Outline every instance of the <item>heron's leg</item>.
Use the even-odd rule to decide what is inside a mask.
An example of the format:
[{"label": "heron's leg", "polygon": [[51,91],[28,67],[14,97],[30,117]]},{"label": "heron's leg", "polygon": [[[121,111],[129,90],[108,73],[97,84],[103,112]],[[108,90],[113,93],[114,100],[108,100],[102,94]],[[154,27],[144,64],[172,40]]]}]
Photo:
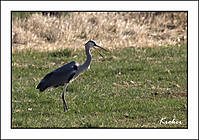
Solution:
[{"label": "heron's leg", "polygon": [[68,108],[64,98],[64,94],[66,90],[67,84],[65,84],[64,87],[62,97],[64,108],[64,113],[67,109],[68,112]]}]

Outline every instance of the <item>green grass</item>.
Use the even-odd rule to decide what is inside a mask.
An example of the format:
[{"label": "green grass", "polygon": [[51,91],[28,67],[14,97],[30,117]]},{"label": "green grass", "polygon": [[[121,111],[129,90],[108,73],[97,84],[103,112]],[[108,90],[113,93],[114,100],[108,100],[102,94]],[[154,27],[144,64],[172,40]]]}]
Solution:
[{"label": "green grass", "polygon": [[[24,19],[29,17],[33,14],[40,13],[42,12],[17,12],[13,11],[12,14],[12,20],[14,20],[18,18],[19,19]],[[65,12],[61,15],[66,16],[68,13],[69,15],[69,12]]]},{"label": "green grass", "polygon": [[[86,59],[84,50],[74,52],[68,49],[60,51],[50,52],[39,52],[33,51],[17,52],[12,55],[12,128],[187,128],[187,46],[178,47],[171,47],[143,48],[127,48],[119,50],[115,50],[110,53],[105,53],[105,59],[101,58],[96,52],[92,51],[93,56],[93,60],[91,64],[91,68],[78,77],[75,81],[69,84],[65,97],[69,108],[69,112],[63,112],[63,105],[61,97],[62,87],[56,88],[40,93],[36,88],[40,80],[49,72],[73,60],[77,61],[80,65]],[[160,124],[159,122],[163,117],[167,117],[166,121],[170,121],[174,118],[177,122],[181,120],[182,124]]]},{"label": "green grass", "polygon": [[[37,12],[12,12],[12,20],[16,19],[16,18],[19,18],[19,19],[24,19]],[[37,13],[38,13],[38,12]]]}]

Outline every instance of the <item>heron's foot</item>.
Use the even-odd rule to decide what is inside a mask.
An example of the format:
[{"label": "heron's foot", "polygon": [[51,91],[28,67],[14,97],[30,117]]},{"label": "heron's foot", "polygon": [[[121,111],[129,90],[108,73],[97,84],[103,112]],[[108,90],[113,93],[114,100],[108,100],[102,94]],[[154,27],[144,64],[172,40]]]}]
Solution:
[{"label": "heron's foot", "polygon": [[68,108],[66,104],[64,104],[64,112],[68,112]]}]

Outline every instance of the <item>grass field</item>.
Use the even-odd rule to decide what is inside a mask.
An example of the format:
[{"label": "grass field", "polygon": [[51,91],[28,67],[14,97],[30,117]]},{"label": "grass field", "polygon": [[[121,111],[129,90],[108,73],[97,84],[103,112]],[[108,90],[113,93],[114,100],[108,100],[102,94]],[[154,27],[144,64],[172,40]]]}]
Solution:
[{"label": "grass field", "polygon": [[106,45],[107,49],[121,48],[125,48],[130,46],[139,47],[147,47],[170,46],[182,46],[187,43],[187,12],[63,12],[61,17],[59,18],[47,16],[42,16],[41,12],[12,12],[13,17],[12,26],[12,51],[15,51],[29,49],[33,49],[41,51],[49,51],[66,48],[79,49],[84,47],[78,47],[84,42],[86,42],[91,39],[96,41],[101,45]]},{"label": "grass field", "polygon": [[[12,128],[187,128],[187,46],[174,46],[170,47],[157,47],[153,48],[145,47],[138,48],[132,47],[111,50],[111,53],[104,53],[105,59],[101,58],[96,52],[92,52],[93,56],[93,60],[91,64],[91,68],[84,73],[68,86],[67,90],[66,99],[69,108],[69,112],[64,113],[62,99],[61,100],[62,87],[47,90],[41,94],[36,88],[37,84],[47,73],[73,60],[77,61],[80,64],[84,62],[85,58],[84,50],[75,51],[71,49],[67,49],[60,51],[45,52],[31,51],[26,51],[16,52],[12,54]],[[181,124],[159,124],[162,117],[166,117],[166,121],[176,120],[182,122]]]}]

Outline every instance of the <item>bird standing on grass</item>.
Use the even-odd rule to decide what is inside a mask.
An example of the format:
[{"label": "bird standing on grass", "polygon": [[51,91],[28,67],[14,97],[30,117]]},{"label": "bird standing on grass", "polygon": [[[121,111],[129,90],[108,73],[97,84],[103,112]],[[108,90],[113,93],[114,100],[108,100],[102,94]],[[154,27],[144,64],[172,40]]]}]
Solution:
[{"label": "bird standing on grass", "polygon": [[47,74],[40,82],[37,87],[40,91],[41,92],[42,92],[47,89],[47,88],[52,87],[64,86],[63,90],[62,97],[64,108],[64,112],[69,110],[68,109],[68,108],[64,98],[64,96],[66,89],[67,85],[88,68],[89,68],[92,58],[91,54],[90,53],[90,49],[93,48],[103,57],[103,56],[96,47],[97,47],[103,50],[107,51],[107,50],[100,46],[95,43],[94,41],[90,40],[85,45],[85,49],[87,58],[84,64],[83,64],[79,66],[77,64],[75,61],[73,61],[60,67],[57,69]]}]

